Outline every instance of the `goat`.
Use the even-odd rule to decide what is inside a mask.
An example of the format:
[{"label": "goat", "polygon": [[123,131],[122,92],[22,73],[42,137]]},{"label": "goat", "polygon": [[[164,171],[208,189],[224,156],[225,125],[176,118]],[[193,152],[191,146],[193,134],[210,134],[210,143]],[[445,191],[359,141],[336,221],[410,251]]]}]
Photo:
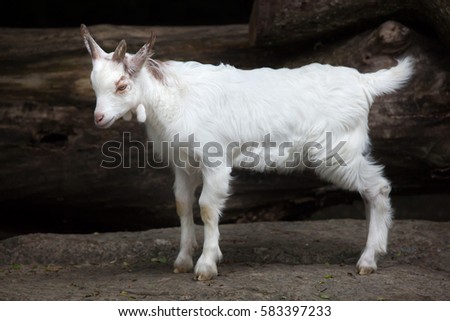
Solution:
[{"label": "goat", "polygon": [[[219,242],[219,219],[228,196],[231,170],[267,154],[267,146],[255,146],[254,142],[262,142],[269,133],[271,143],[286,143],[283,153],[269,153],[269,162],[253,162],[252,169],[261,171],[274,169],[282,173],[310,168],[321,178],[347,190],[360,192],[365,204],[368,230],[366,245],[357,264],[358,274],[369,274],[377,270],[377,256],[386,252],[388,235],[392,214],[389,195],[390,183],[383,175],[383,168],[369,157],[368,114],[375,97],[393,92],[403,86],[413,74],[413,60],[408,57],[398,62],[397,66],[364,75],[352,68],[324,65],[315,63],[299,68],[241,70],[229,65],[211,65],[195,62],[159,61],[152,59],[155,35],[134,55],[126,52],[126,42],[122,40],[113,53],[106,53],[94,40],[85,25],[81,25],[81,32],[87,49],[92,57],[93,67],[90,78],[97,98],[93,121],[99,128],[108,128],[119,118],[131,119],[131,113],[137,113],[139,121],[144,122],[149,136],[154,142],[155,149],[162,142],[174,142],[174,137],[193,143],[177,155],[171,150],[168,156],[175,175],[174,191],[181,228],[180,251],[174,263],[174,273],[189,272],[194,268],[192,256],[197,246],[193,217],[194,190],[202,184],[199,202],[204,229],[203,251],[194,267],[196,280],[209,280],[217,276],[217,264],[222,258]],[[330,155],[321,148],[326,144],[330,133],[335,140],[341,142],[339,150]],[[211,146],[226,152],[215,154],[214,166],[204,158]],[[303,160],[293,168],[285,165],[294,154]],[[187,160],[195,158],[199,163],[184,162],[182,167],[175,161],[174,156]],[[236,143],[249,148],[227,148],[231,143]],[[193,133],[197,147],[189,138]]]}]

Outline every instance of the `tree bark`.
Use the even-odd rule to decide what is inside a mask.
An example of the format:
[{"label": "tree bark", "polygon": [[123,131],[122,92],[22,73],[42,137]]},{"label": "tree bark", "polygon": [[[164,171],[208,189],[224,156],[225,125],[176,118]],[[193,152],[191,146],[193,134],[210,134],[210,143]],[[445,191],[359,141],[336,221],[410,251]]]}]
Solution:
[{"label": "tree bark", "polygon": [[[105,158],[101,152],[102,144],[110,140],[123,141],[123,132],[131,132],[131,140],[146,141],[144,128],[135,122],[119,122],[107,131],[95,128],[93,121],[94,95],[89,83],[91,62],[77,29],[3,29],[0,33],[0,149],[0,209],[10,229],[83,232],[110,229],[137,229],[178,224],[171,188],[173,177],[169,169],[158,170],[137,168],[137,150],[132,150],[133,163],[130,168],[103,169],[99,165]],[[206,63],[229,63],[241,68],[297,66],[316,61],[354,67],[366,72],[395,65],[397,56],[412,55],[416,60],[416,73],[409,85],[397,93],[376,100],[370,114],[370,125],[375,159],[387,165],[387,172],[397,192],[423,192],[449,190],[450,164],[450,113],[449,62],[447,53],[433,40],[423,38],[407,28],[390,21],[378,29],[307,50],[295,48],[253,48],[247,42],[247,26],[155,28],[145,27],[93,26],[90,31],[102,47],[111,52],[120,39],[126,38],[131,52],[135,51],[146,41],[151,29],[157,33],[156,51],[158,59],[196,60]],[[223,221],[249,221],[259,219],[292,219],[323,206],[352,200],[352,195],[338,192],[309,174],[284,176],[238,172]]]},{"label": "tree bark", "polygon": [[349,0],[339,1],[319,0],[315,1],[303,0],[274,0],[270,1],[260,0],[255,0],[250,21],[250,42],[254,45],[260,46],[290,44],[298,42],[316,41],[350,31],[367,29],[386,20],[394,18],[406,21],[417,21],[428,24],[436,31],[446,45],[450,48],[450,0]]}]

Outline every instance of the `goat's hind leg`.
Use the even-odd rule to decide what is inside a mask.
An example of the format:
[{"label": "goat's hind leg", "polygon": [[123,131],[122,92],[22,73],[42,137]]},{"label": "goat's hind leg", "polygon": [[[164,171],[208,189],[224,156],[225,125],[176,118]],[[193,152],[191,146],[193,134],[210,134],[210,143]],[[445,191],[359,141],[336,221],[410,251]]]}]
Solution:
[{"label": "goat's hind leg", "polygon": [[388,236],[388,232],[392,222],[392,212],[389,194],[391,190],[390,183],[381,175],[382,167],[376,166],[378,169],[378,174],[369,177],[366,188],[360,192],[363,198],[366,209],[368,224],[367,240],[365,248],[357,264],[357,269],[359,274],[364,275],[374,272],[377,268],[376,262],[379,255],[387,253]]},{"label": "goat's hind leg", "polygon": [[201,183],[201,178],[199,173],[187,173],[184,169],[175,168],[175,179],[174,190],[176,201],[176,210],[180,220],[181,229],[180,250],[178,255],[174,263],[174,273],[183,273],[191,271],[193,268],[193,261],[192,257],[197,246],[193,217],[193,210],[194,194],[196,187]]},{"label": "goat's hind leg", "polygon": [[389,195],[390,189],[390,184],[387,179],[383,177],[383,167],[375,164],[368,160],[364,156],[359,155],[344,165],[333,166],[329,167],[325,166],[316,169],[317,173],[323,178],[328,180],[345,189],[352,191],[358,191],[361,195],[364,201],[366,207],[367,233],[367,240],[365,248],[360,258],[357,263],[357,269],[359,274],[369,274],[373,272],[377,269],[377,259],[379,255],[386,253],[387,248],[388,234],[392,219],[392,213]]}]

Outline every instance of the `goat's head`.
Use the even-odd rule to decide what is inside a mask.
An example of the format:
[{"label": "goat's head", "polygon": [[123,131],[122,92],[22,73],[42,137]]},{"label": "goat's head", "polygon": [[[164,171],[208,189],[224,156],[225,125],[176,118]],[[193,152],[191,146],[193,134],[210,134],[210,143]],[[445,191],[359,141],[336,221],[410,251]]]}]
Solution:
[{"label": "goat's head", "polygon": [[108,128],[118,119],[122,117],[129,118],[131,111],[137,108],[140,103],[140,89],[136,82],[138,76],[140,71],[153,54],[152,48],[155,41],[155,35],[152,33],[149,41],[134,55],[126,53],[126,43],[123,39],[118,45],[114,52],[110,53],[106,53],[93,39],[85,25],[81,25],[81,32],[86,47],[92,58],[93,66],[91,74],[91,83],[97,99],[94,115],[94,121],[97,126],[103,128]]}]

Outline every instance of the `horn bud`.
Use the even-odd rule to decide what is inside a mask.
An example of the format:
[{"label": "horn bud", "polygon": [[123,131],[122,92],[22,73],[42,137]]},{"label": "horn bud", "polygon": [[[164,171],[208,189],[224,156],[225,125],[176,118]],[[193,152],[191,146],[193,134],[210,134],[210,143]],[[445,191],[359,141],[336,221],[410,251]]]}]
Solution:
[{"label": "horn bud", "polygon": [[117,62],[121,62],[123,61],[127,50],[127,46],[125,40],[121,40],[114,52],[112,59]]}]

